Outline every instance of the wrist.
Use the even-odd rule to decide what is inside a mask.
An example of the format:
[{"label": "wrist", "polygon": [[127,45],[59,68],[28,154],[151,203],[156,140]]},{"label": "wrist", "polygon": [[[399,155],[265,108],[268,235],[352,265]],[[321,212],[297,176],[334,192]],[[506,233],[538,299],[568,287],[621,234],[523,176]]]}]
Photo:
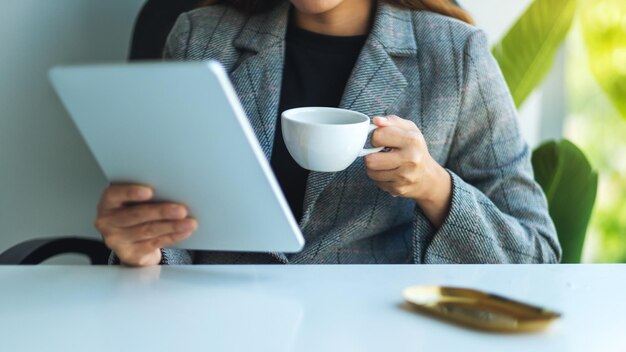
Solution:
[{"label": "wrist", "polygon": [[441,227],[447,218],[450,207],[452,194],[452,178],[448,171],[432,160],[432,164],[431,169],[424,174],[429,175],[424,178],[425,190],[421,198],[416,200],[418,205],[432,224],[437,228]]},{"label": "wrist", "polygon": [[125,266],[136,267],[143,267],[156,266],[161,264],[164,258],[161,249],[158,249],[153,252],[140,258],[137,260],[127,261],[120,259],[120,263]]},{"label": "wrist", "polygon": [[427,169],[426,176],[424,182],[424,191],[416,200],[418,204],[426,206],[441,205],[448,204],[452,189],[452,182],[451,177],[447,170],[440,165],[434,160],[430,158],[429,166]]}]

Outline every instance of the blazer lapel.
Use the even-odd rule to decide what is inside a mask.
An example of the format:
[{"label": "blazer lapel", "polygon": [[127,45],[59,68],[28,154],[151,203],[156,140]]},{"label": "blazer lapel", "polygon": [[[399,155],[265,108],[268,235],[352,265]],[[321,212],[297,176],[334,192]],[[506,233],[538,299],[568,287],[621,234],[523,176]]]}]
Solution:
[{"label": "blazer lapel", "polygon": [[241,61],[230,75],[231,79],[258,139],[266,158],[270,161],[272,150],[279,103],[284,60],[285,38],[290,3],[286,2],[269,12],[251,17],[246,23],[239,35],[233,43],[236,48],[242,51]]},{"label": "blazer lapel", "polygon": [[[286,2],[269,12],[251,17],[244,26],[238,37],[233,41],[233,45],[242,52],[240,62],[230,74],[230,78],[267,159],[271,160],[272,151],[277,119],[283,70],[286,31],[290,4]],[[268,253],[280,263],[288,263],[287,257],[282,253]]]},{"label": "blazer lapel", "polygon": [[[411,14],[407,11],[400,10],[389,5],[381,3],[378,8],[374,24],[368,40],[364,46],[347,85],[340,107],[361,112],[371,117],[385,115],[394,101],[403,93],[407,85],[407,81],[394,62],[393,57],[411,56],[416,54],[416,47]],[[303,217],[300,224],[301,228],[306,228],[319,196],[338,173],[329,173],[311,172],[308,179],[305,197]]]}]

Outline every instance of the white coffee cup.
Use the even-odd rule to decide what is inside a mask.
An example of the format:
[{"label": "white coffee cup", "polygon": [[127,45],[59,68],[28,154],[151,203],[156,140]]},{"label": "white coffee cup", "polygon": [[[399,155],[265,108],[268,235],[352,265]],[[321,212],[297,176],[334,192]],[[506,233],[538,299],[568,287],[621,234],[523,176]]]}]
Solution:
[{"label": "white coffee cup", "polygon": [[302,167],[309,170],[321,172],[337,172],[345,169],[353,163],[358,157],[367,155],[381,151],[385,147],[363,149],[369,134],[378,127],[370,123],[370,118],[364,114],[354,111],[336,108],[320,107],[303,107],[284,111],[281,116],[282,132],[285,143],[289,152],[296,162]]}]

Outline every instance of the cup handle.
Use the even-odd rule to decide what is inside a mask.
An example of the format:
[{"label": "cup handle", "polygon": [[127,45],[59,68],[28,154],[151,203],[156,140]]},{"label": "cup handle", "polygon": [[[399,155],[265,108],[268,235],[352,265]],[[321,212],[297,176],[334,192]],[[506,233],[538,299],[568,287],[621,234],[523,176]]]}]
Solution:
[{"label": "cup handle", "polygon": [[[375,148],[366,148],[362,150],[359,154],[359,157],[367,156],[368,155],[382,151],[386,147],[377,147]],[[368,135],[372,132],[378,128],[378,126],[373,124],[372,123],[369,127]]]}]

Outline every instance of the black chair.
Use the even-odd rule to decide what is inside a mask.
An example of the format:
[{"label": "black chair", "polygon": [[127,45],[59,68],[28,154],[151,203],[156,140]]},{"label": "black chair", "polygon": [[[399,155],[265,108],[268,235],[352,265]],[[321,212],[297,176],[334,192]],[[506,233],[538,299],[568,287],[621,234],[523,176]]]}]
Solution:
[{"label": "black chair", "polygon": [[140,12],[136,22],[132,39],[130,51],[129,60],[148,60],[160,58],[168,35],[176,20],[180,14],[191,10],[198,6],[201,0],[148,0]]},{"label": "black chair", "polygon": [[107,264],[110,251],[102,242],[93,239],[74,237],[64,237],[62,238],[45,238],[26,241],[14,246],[0,254],[0,265],[15,265],[19,264],[34,265],[39,264],[55,256],[63,254],[81,254],[88,257],[92,265],[100,265]]},{"label": "black chair", "polygon": [[[148,0],[141,10],[136,21],[131,42],[129,60],[147,60],[160,58],[167,36],[179,15],[194,8],[199,4],[199,0]],[[0,265],[39,264],[57,255],[74,253],[88,256],[92,265],[107,264],[110,251],[102,242],[94,239],[75,237],[63,237],[61,238],[48,238],[34,239],[17,244],[0,254]]]}]

